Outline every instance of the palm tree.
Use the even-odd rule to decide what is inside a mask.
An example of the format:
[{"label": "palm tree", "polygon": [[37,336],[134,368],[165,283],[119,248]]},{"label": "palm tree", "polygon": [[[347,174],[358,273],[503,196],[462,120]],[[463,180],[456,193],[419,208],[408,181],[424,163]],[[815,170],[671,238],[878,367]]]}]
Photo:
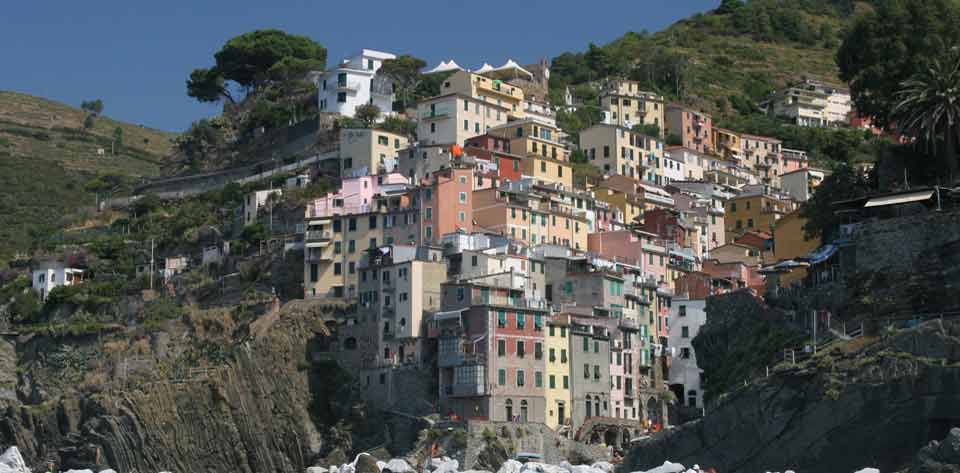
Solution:
[{"label": "palm tree", "polygon": [[943,156],[948,167],[950,182],[959,177],[957,157],[955,151],[960,133],[960,49],[953,47],[943,57],[933,59],[927,66],[902,83],[902,89],[896,94],[897,102],[893,110],[893,115],[897,128],[906,135],[914,137],[936,153],[938,139],[943,141]]}]

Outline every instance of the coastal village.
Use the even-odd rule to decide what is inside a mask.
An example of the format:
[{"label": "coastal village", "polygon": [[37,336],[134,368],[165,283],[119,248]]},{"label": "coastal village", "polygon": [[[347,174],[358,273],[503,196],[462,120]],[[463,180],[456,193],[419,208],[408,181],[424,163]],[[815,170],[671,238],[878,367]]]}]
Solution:
[{"label": "coastal village", "polygon": [[[891,25],[906,28],[931,12],[840,1],[797,6],[809,19],[776,14],[776,2],[723,0],[718,8],[679,22],[664,33],[630,33],[607,45],[528,63],[529,53],[480,60],[452,57],[431,64],[407,53],[364,48],[333,61],[316,41],[270,28],[228,39],[210,66],[188,74],[186,96],[217,109],[178,135],[110,121],[99,98],[75,111],[15,92],[0,92],[0,157],[31,158],[23,149],[44,149],[79,162],[59,193],[44,193],[60,175],[40,176],[37,162],[15,182],[45,201],[5,220],[25,223],[0,245],[0,410],[0,473],[39,471],[305,471],[309,473],[724,473],[771,470],[864,473],[953,471],[929,466],[960,464],[960,348],[960,192],[956,90],[930,91],[960,80],[960,47],[943,54],[956,67],[935,73],[940,63],[887,64],[881,54],[858,56],[857,47],[878,49]],[[725,42],[701,58],[686,56],[693,41],[735,38],[762,45],[747,58]],[[764,47],[787,45],[815,53],[794,65]],[[848,25],[834,18],[839,11],[863,17]]]},{"label": "coastal village", "polygon": [[[486,64],[471,72],[450,59],[424,73],[447,75],[437,96],[426,98],[399,113],[416,122],[416,138],[377,128],[339,129],[336,150],[287,180],[287,188],[301,188],[322,175],[339,175],[341,189],[308,203],[289,249],[303,249],[303,299],[348,303],[353,309],[332,324],[323,352],[357,375],[371,400],[393,406],[404,396],[405,377],[422,375],[408,368],[435,367],[437,412],[454,419],[542,423],[570,437],[600,422],[624,427],[609,441],[624,449],[632,437],[666,428],[672,419],[698,417],[708,385],[691,342],[704,322],[707,297],[742,290],[757,297],[830,278],[834,247],[805,236],[800,208],[829,172],[811,166],[805,151],[785,148],[780,140],[715,127],[709,114],[672,103],[629,80],[609,78],[595,82],[603,119],[572,138],[556,126],[556,110],[577,108],[574,99],[552,105],[546,93],[551,68],[544,62],[522,66],[511,60],[496,68]],[[383,61],[397,57],[390,53],[365,49],[317,77],[320,111],[352,118],[360,105],[378,104],[388,111],[395,98],[388,81],[376,73]],[[809,127],[866,127],[852,108],[848,90],[808,79],[770,96],[767,112]],[[33,287],[42,299],[58,286],[83,283],[83,272],[60,260],[33,267]],[[249,193],[237,215],[244,227],[272,220],[271,200],[285,191],[278,186]],[[570,154],[578,149],[600,173],[600,179],[576,181]],[[168,257],[160,270],[168,280],[188,265],[185,257]],[[202,265],[217,260],[230,249],[215,246],[203,250]],[[908,199],[928,200],[930,192]],[[681,141],[668,146],[667,136]]]}]

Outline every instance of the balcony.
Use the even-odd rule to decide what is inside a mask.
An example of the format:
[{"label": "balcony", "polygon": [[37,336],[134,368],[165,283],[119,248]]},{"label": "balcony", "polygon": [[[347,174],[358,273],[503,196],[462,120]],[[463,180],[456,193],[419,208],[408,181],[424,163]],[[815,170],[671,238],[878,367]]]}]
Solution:
[{"label": "balcony", "polygon": [[619,327],[630,330],[639,330],[639,324],[635,321],[631,319],[621,318],[619,321]]},{"label": "balcony", "polygon": [[435,120],[444,119],[452,116],[451,110],[447,107],[439,107],[437,108],[424,110],[418,114],[420,120]]},{"label": "balcony", "polygon": [[444,392],[447,396],[454,397],[469,397],[485,395],[487,390],[485,384],[453,384],[444,386]]},{"label": "balcony", "polygon": [[359,87],[359,83],[356,81],[344,81],[336,83],[336,90],[339,91],[356,92]]},{"label": "balcony", "polygon": [[313,242],[326,243],[328,244],[332,241],[333,235],[332,231],[326,230],[321,231],[307,231],[305,234],[305,242]]},{"label": "balcony", "polygon": [[320,263],[332,261],[333,257],[332,252],[316,251],[308,251],[305,255],[305,262],[310,263]]}]

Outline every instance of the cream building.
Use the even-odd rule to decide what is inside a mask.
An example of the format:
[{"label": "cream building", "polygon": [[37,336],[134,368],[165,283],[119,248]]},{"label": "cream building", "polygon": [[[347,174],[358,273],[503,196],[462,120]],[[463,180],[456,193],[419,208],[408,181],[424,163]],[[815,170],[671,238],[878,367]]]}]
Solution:
[{"label": "cream building", "polygon": [[638,125],[656,125],[660,130],[660,137],[662,137],[665,126],[665,117],[664,96],[642,90],[638,82],[626,80],[615,80],[607,83],[602,86],[599,99],[601,109],[604,113],[604,123],[631,128]]},{"label": "cream building", "polygon": [[406,136],[376,129],[340,129],[339,143],[341,166],[341,177],[352,173],[373,174],[382,174],[397,171],[399,153],[410,145]]}]

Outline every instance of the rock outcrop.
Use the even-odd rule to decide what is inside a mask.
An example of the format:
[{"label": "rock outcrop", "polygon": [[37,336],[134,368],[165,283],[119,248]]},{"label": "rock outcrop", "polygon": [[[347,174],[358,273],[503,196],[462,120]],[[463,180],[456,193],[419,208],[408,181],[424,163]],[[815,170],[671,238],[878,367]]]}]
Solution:
[{"label": "rock outcrop", "polygon": [[631,451],[620,471],[649,470],[667,458],[685,464],[697,464],[726,473],[787,470],[848,473],[868,465],[884,471],[895,471],[909,465],[916,452],[931,440],[944,438],[951,427],[960,425],[960,321],[934,321],[898,333],[888,340],[858,339],[815,356],[800,366],[778,365],[773,375],[729,394],[723,402],[702,419],[665,432],[639,443]]},{"label": "rock outcrop", "polygon": [[907,473],[960,473],[960,428],[952,428],[946,438],[941,441],[933,441],[919,452],[916,457]]}]

